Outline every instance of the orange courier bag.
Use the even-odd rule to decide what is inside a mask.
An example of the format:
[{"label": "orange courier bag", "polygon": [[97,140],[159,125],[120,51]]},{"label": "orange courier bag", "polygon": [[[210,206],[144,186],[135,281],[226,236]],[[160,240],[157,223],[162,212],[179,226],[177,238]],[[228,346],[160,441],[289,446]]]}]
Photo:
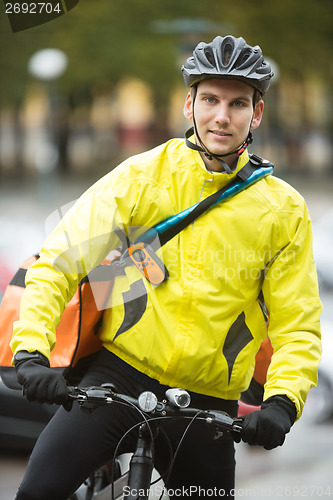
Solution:
[{"label": "orange courier bag", "polygon": [[[113,285],[113,281],[109,279],[103,279],[103,273],[99,272],[83,279],[80,283],[74,295],[67,305],[62,315],[61,320],[56,330],[56,344],[51,353],[51,367],[68,368],[75,367],[79,360],[100,350],[102,346],[99,335],[104,309],[99,310],[96,305],[91,283],[96,278],[99,288],[99,303],[101,292],[105,298],[105,304],[110,295]],[[0,305],[0,367],[10,367],[13,355],[9,345],[12,338],[13,328],[13,323],[19,319],[20,304],[25,288],[25,278],[27,270],[40,256],[36,255],[27,259],[21,266],[7,287]],[[110,261],[104,261],[99,268],[109,268]]]},{"label": "orange courier bag", "polygon": [[243,392],[240,399],[244,403],[255,406],[261,405],[263,400],[264,390],[264,386],[266,382],[267,377],[267,373],[271,360],[273,352],[273,348],[270,340],[268,335],[264,341],[263,341],[255,358],[255,367],[253,377],[250,384],[249,388]]}]

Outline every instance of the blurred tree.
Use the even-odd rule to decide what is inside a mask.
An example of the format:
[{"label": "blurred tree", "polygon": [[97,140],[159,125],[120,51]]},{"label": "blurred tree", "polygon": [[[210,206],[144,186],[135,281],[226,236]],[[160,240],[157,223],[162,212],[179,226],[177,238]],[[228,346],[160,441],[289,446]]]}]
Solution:
[{"label": "blurred tree", "polygon": [[[27,63],[31,55],[38,49],[51,46],[64,50],[69,58],[70,67],[59,83],[61,89],[69,93],[76,92],[77,99],[89,96],[90,88],[100,81],[108,81],[115,84],[122,78],[130,75],[144,79],[153,86],[158,101],[168,95],[171,86],[182,78],[176,66],[177,48],[181,41],[180,35],[175,33],[156,34],[152,29],[155,20],[173,20],[178,18],[203,19],[212,20],[216,23],[228,23],[235,35],[245,37],[249,43],[258,43],[264,47],[264,52],[278,63],[282,77],[287,75],[298,80],[315,73],[325,80],[333,80],[332,46],[333,12],[331,0],[271,0],[267,2],[259,1],[251,4],[246,0],[229,1],[223,0],[170,0],[166,2],[161,0],[95,0],[90,2],[82,1],[68,14],[48,23],[29,30],[13,34],[6,16],[0,11],[0,64],[1,68],[0,91],[0,104],[19,101],[24,93],[26,84],[30,77],[27,73]],[[208,41],[217,34],[228,34],[211,31],[192,40],[204,39]]]}]

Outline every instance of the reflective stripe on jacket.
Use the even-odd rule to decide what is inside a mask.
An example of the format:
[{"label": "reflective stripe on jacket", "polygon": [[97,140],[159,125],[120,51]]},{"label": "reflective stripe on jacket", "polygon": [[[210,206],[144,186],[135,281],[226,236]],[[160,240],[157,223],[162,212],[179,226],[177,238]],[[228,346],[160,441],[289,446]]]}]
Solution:
[{"label": "reflective stripe on jacket", "polygon": [[[167,385],[180,387],[207,395],[237,400],[250,383],[254,367],[254,357],[267,333],[265,318],[258,297],[261,290],[269,313],[269,334],[274,350],[265,388],[265,398],[278,394],[285,394],[295,403],[299,417],[310,387],[316,384],[321,347],[320,340],[320,323],[321,303],[318,296],[317,278],[312,253],[311,222],[303,197],[285,182],[269,175],[226,202],[214,207],[157,251],[169,271],[169,279],[157,287],[149,284],[134,266],[126,268],[125,274],[117,277],[113,291],[112,308],[105,313],[102,337],[105,347],[137,369]],[[120,242],[113,230],[119,227],[131,236],[187,208],[226,185],[234,175],[207,171],[198,152],[188,149],[183,140],[174,139],[154,149],[128,159],[100,180],[82,196],[44,243],[40,258],[28,272],[20,319],[15,325],[12,350],[38,350],[48,357],[55,342],[55,330],[65,306],[77,287],[78,281],[105,258]],[[246,150],[239,158],[237,171],[249,160]]]}]

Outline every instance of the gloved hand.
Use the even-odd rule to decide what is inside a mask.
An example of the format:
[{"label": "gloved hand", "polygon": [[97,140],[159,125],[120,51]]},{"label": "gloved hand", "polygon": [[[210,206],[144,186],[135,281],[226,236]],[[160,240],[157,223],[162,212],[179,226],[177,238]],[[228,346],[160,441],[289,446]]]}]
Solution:
[{"label": "gloved hand", "polygon": [[50,364],[46,357],[37,351],[30,353],[26,351],[19,351],[14,358],[14,363],[17,374],[17,379],[23,388],[23,393],[29,401],[36,401],[39,403],[58,404],[62,404],[67,411],[71,410],[72,404],[68,397],[67,383],[62,374],[50,369]]},{"label": "gloved hand", "polygon": [[260,445],[269,450],[282,445],[285,439],[285,435],[288,433],[296,418],[296,410],[295,406],[287,396],[274,396],[266,400],[261,406],[261,410],[253,412],[245,416],[241,438],[245,442],[251,445]]}]

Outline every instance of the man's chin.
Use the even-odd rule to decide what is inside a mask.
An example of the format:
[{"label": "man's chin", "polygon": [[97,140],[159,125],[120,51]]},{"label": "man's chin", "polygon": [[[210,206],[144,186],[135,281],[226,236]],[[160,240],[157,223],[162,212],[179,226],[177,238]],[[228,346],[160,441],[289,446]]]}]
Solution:
[{"label": "man's chin", "polygon": [[228,156],[234,154],[236,157],[236,153],[233,153],[233,152],[235,148],[229,149],[231,148],[222,148],[224,149],[218,148],[213,148],[209,151],[214,155],[219,157]]},{"label": "man's chin", "polygon": [[221,156],[226,155],[233,152],[235,148],[234,146],[229,143],[222,144],[218,144],[215,142],[210,143],[212,144],[207,143],[206,145],[211,153],[212,153],[217,156]]}]

